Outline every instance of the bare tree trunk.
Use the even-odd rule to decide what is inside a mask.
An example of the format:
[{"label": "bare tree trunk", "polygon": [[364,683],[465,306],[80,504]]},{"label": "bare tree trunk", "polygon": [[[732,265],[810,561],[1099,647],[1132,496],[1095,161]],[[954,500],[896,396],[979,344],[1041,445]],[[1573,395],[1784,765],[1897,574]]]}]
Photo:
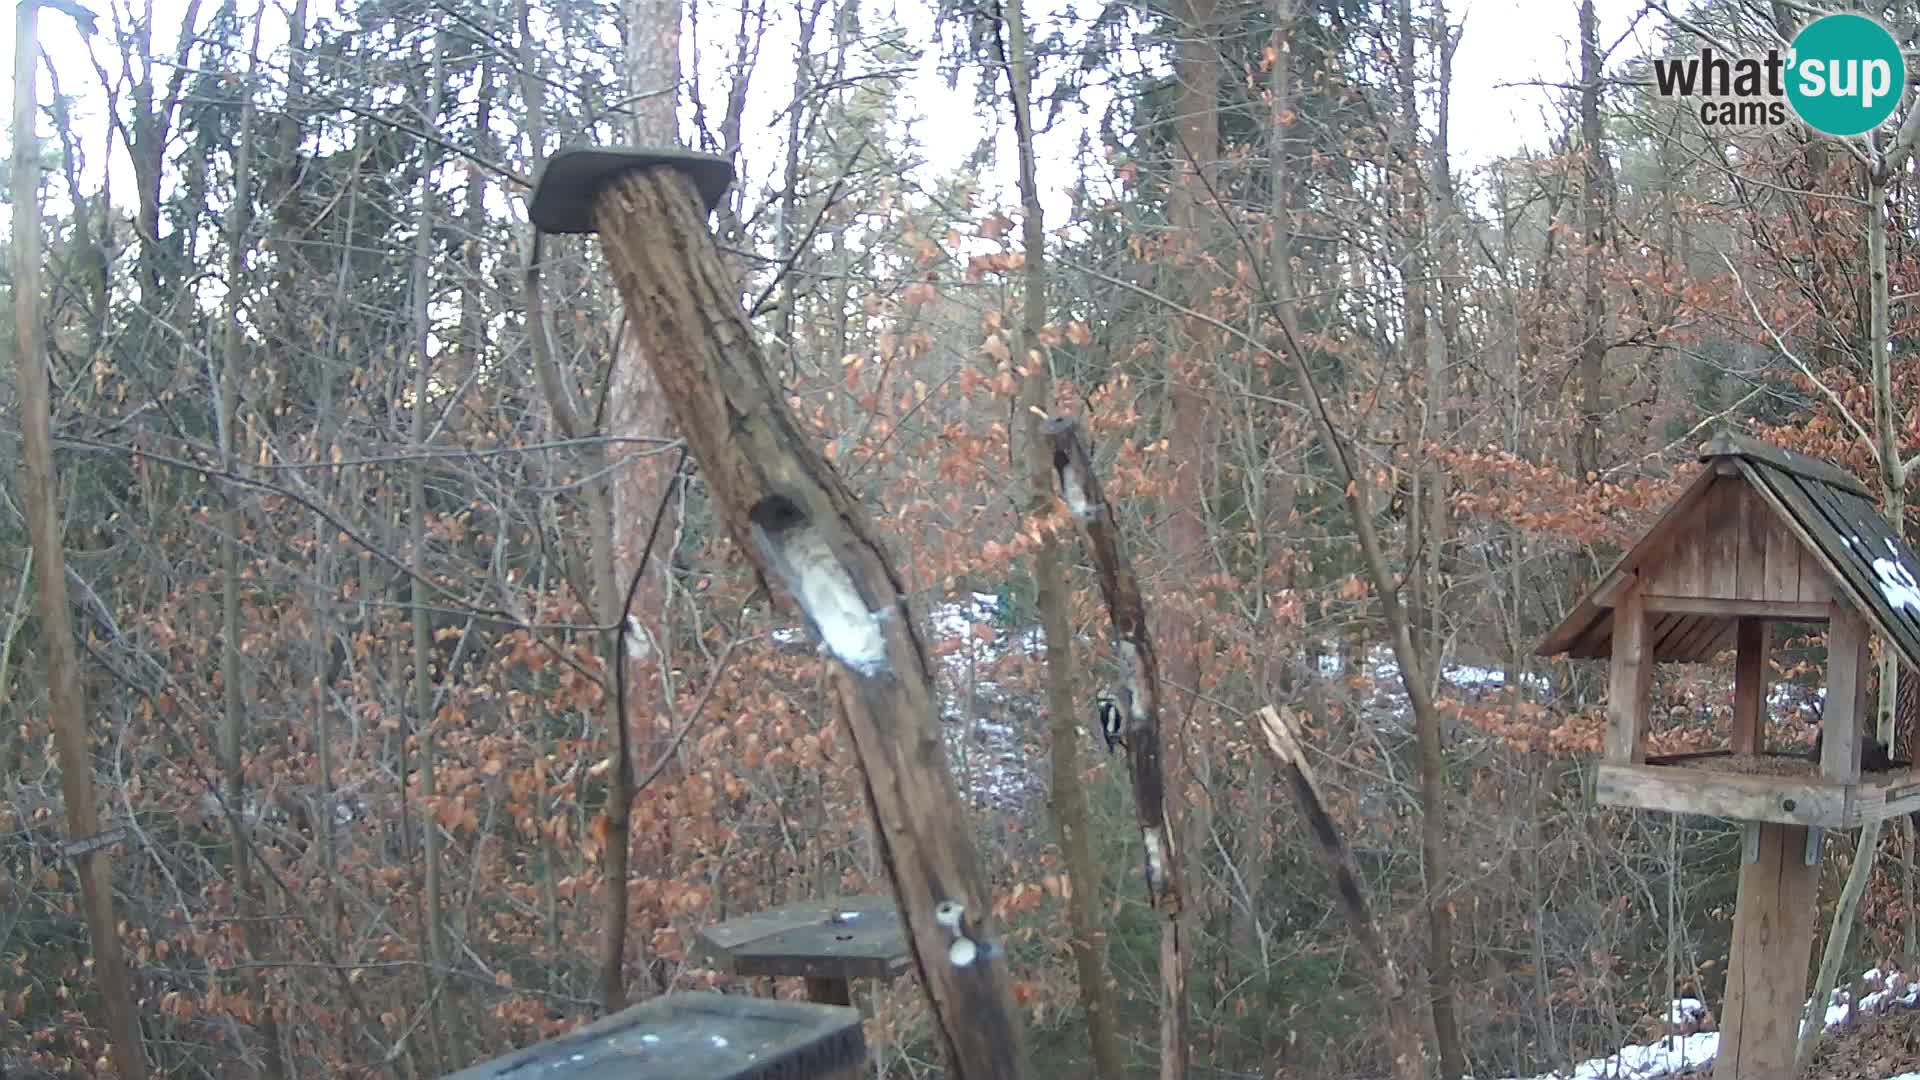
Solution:
[{"label": "bare tree trunk", "polygon": [[38,2],[27,0],[16,7],[13,139],[11,269],[15,308],[16,356],[24,482],[23,497],[37,579],[37,603],[43,642],[47,648],[50,708],[74,867],[79,881],[95,971],[111,1038],[110,1057],[121,1080],[142,1080],[148,1074],[138,1017],[122,953],[112,888],[112,861],[107,844],[100,842],[85,701],[67,589],[62,532],[55,495],[49,371],[41,308],[42,250],[39,199],[40,160],[37,133]]},{"label": "bare tree trunk", "polygon": [[[1867,231],[1870,368],[1874,429],[1883,512],[1896,536],[1905,537],[1905,505],[1908,468],[1901,457],[1900,434],[1907,421],[1894,397],[1891,378],[1891,310],[1888,243],[1889,219],[1887,206],[1890,178],[1877,168],[1869,170]],[[1891,748],[1896,744],[1895,720],[1901,671],[1894,650],[1884,648],[1879,662],[1881,690],[1876,725],[1881,741]]]},{"label": "bare tree trunk", "polygon": [[[1288,280],[1276,282],[1287,302],[1276,304],[1285,360],[1290,364],[1323,448],[1336,468],[1335,479],[1342,488],[1350,522],[1354,528],[1366,574],[1381,607],[1403,687],[1408,698],[1421,747],[1420,792],[1423,815],[1422,845],[1428,880],[1435,884],[1451,881],[1451,860],[1446,841],[1446,776],[1439,741],[1441,719],[1426,676],[1426,666],[1414,644],[1413,628],[1399,597],[1400,583],[1388,567],[1370,507],[1371,483],[1367,472],[1360,467],[1309,367]],[[1427,889],[1428,918],[1451,919],[1444,896],[1431,886]],[[1434,1001],[1452,993],[1451,984],[1443,984],[1435,973],[1433,992]]]},{"label": "bare tree trunk", "polygon": [[[1901,459],[1897,432],[1902,425],[1892,394],[1890,362],[1890,305],[1887,202],[1889,181],[1898,159],[1890,156],[1867,167],[1867,255],[1869,286],[1869,354],[1875,447],[1884,514],[1896,536],[1905,537],[1905,489],[1907,466]],[[1878,819],[1861,827],[1850,872],[1836,905],[1816,978],[1809,1017],[1823,1017],[1827,995],[1837,979],[1858,910],[1878,859],[1878,841],[1882,825]],[[1880,696],[1878,729],[1884,739],[1893,735],[1892,715],[1897,701],[1897,681],[1901,674],[1893,648],[1885,648],[1880,661]],[[1799,1071],[1807,1070],[1823,1034],[1823,1022],[1817,1019],[1803,1023],[1797,1057]],[[1911,121],[1901,127],[1903,138]]]},{"label": "bare tree trunk", "polygon": [[[1093,856],[1079,754],[1083,734],[1074,690],[1073,643],[1060,543],[1053,531],[1043,529],[1034,569],[1037,599],[1046,641],[1046,675],[1052,758],[1051,807],[1060,831],[1071,884],[1068,907],[1071,942],[1096,1076],[1123,1077],[1125,1068],[1111,1005],[1110,980],[1105,959],[1107,936],[1100,921],[1099,894],[1102,878]],[[1007,0],[1004,16],[1011,56],[1005,57],[1016,131],[1025,252],[1023,311],[1017,353],[1027,370],[1021,386],[1022,435],[1026,446],[1030,486],[1026,517],[1036,524],[1055,506],[1052,447],[1039,430],[1051,396],[1052,371],[1039,345],[1046,312],[1045,243],[1043,212],[1037,190],[1031,109],[1033,66],[1022,0]]]},{"label": "bare tree trunk", "polygon": [[1597,19],[1593,0],[1582,0],[1579,13],[1581,44],[1580,122],[1585,164],[1582,211],[1585,250],[1582,337],[1579,366],[1581,428],[1574,456],[1581,480],[1600,470],[1601,425],[1606,409],[1603,384],[1605,363],[1611,330],[1605,301],[1603,256],[1607,246],[1608,225],[1613,203],[1613,174],[1605,146],[1600,104],[1603,71],[1599,49]]},{"label": "bare tree trunk", "polygon": [[[413,260],[413,310],[416,356],[411,408],[411,438],[416,454],[422,455],[409,470],[409,537],[412,605],[413,703],[421,780],[424,881],[424,905],[427,1007],[431,1010],[428,1035],[439,1061],[446,1062],[445,1012],[441,1004],[448,958],[444,938],[437,776],[437,748],[433,727],[435,712],[432,672],[432,619],[425,596],[428,503],[426,497],[424,453],[428,436],[428,404],[430,397],[429,304],[435,220],[432,177],[435,154],[430,143],[423,141],[419,190],[420,204]],[[438,123],[442,93],[441,73],[444,42],[433,40],[428,111],[423,123],[430,134]]]},{"label": "bare tree trunk", "polygon": [[795,247],[794,217],[798,212],[798,192],[801,174],[802,116],[807,99],[812,93],[812,42],[818,18],[826,0],[796,0],[796,11],[799,21],[799,37],[797,42],[794,92],[788,110],[787,147],[778,221],[776,227],[776,253],[784,265],[773,315],[771,363],[783,378],[792,379],[794,310],[796,302],[796,282],[802,257]]},{"label": "bare tree trunk", "polygon": [[[454,397],[440,425],[459,429],[461,416],[471,407],[467,402],[467,394],[481,392],[471,389],[485,353],[485,272],[481,259],[488,216],[485,204],[491,175],[484,169],[468,168],[466,174],[462,227],[463,275],[461,281],[461,331],[452,372],[442,380],[454,386]],[[481,69],[476,101],[473,141],[474,152],[485,157],[494,157],[494,138],[491,127],[495,93],[495,68],[491,52],[482,51],[476,60]]]},{"label": "bare tree trunk", "polygon": [[[605,1012],[615,1012],[626,1004],[624,957],[628,917],[627,864],[630,841],[630,795],[634,778],[626,719],[617,715],[612,694],[607,694],[607,718],[616,761],[610,777],[603,853],[605,934],[600,969],[600,1003]],[[590,433],[557,362],[540,280],[541,242],[537,232],[531,238],[522,287],[535,376],[547,400],[556,427],[569,439],[584,438]],[[585,490],[593,615],[608,626],[620,618],[615,609],[620,596],[614,567],[612,515],[608,487],[594,482]],[[523,100],[532,174],[538,174],[545,160],[544,86],[537,68],[530,26],[529,0],[519,0],[517,8]],[[617,631],[607,635],[608,673],[625,660]],[[603,449],[588,456],[598,472],[606,465],[609,452]],[[558,938],[557,919],[548,919],[549,930]],[[551,864],[551,842],[542,844]]]},{"label": "bare tree trunk", "polygon": [[[1434,438],[1445,391],[1445,343],[1442,325],[1427,310],[1437,275],[1427,185],[1446,195],[1445,183],[1438,177],[1423,182],[1416,175],[1406,183],[1409,256],[1406,294],[1409,383],[1416,364],[1425,371],[1424,388],[1416,411],[1420,442],[1414,448],[1413,488],[1408,501],[1411,526],[1406,577],[1409,597],[1405,628],[1423,678],[1438,664],[1437,637],[1433,635],[1437,556],[1444,537],[1443,475],[1427,454],[1427,441]],[[1451,897],[1453,889],[1446,808],[1449,777],[1438,715],[1415,716],[1422,810],[1421,841],[1428,933],[1428,961],[1432,1018],[1441,1077],[1451,1080],[1465,1075],[1466,1061],[1457,1015],[1454,959],[1455,935]],[[1403,168],[1418,168],[1419,116],[1416,97],[1415,38],[1411,0],[1397,0]],[[1445,146],[1440,144],[1437,168],[1445,172]]]},{"label": "bare tree trunk", "polygon": [[[1181,0],[1172,8],[1179,34],[1174,61],[1177,155],[1169,216],[1196,253],[1207,248],[1213,212],[1210,182],[1219,153],[1218,112],[1221,58],[1212,38],[1218,23],[1217,0]],[[1203,577],[1208,544],[1203,478],[1207,460],[1208,404],[1183,367],[1178,353],[1185,352],[1198,368],[1211,332],[1202,324],[1191,320],[1168,366],[1170,417],[1170,458],[1175,467],[1168,534],[1174,566],[1182,567],[1182,584]],[[1169,623],[1165,646],[1166,683],[1184,707],[1174,708],[1174,694],[1155,701],[1161,717],[1165,775],[1172,803],[1180,808],[1169,825],[1182,851],[1200,851],[1211,831],[1206,798],[1190,799],[1185,794],[1196,777],[1188,751],[1195,750],[1203,762],[1208,745],[1189,746],[1189,734],[1204,730],[1201,656],[1206,649],[1204,628],[1186,619]],[[1196,896],[1184,896],[1180,909],[1170,914],[1163,932],[1160,1073],[1162,1080],[1185,1080],[1191,1055],[1186,961],[1181,949],[1200,903]]]},{"label": "bare tree trunk", "polygon": [[[244,734],[246,709],[242,694],[239,549],[242,522],[237,487],[224,488],[223,530],[220,548],[222,587],[221,664],[224,716],[220,755],[225,782],[225,807],[231,838],[236,906],[244,919],[246,947],[253,962],[263,962],[268,953],[262,909],[253,878],[253,854],[245,812]],[[236,145],[234,202],[227,216],[226,310],[220,371],[217,433],[222,469],[231,474],[240,469],[234,444],[245,331],[242,318],[247,253],[250,247],[250,200],[255,141],[255,88],[261,20],[257,17]],[[284,1075],[275,1007],[264,992],[265,978],[250,976],[243,980],[247,995],[261,1003],[259,1027],[264,1046],[265,1072],[270,1078]]]},{"label": "bare tree trunk", "polygon": [[[634,623],[608,636],[608,677],[618,665],[628,665],[628,715],[615,715],[613,694],[608,694],[608,725],[616,759],[606,799],[607,828],[604,853],[606,942],[602,963],[601,1004],[611,1013],[626,1002],[624,959],[631,914],[628,889],[634,775],[632,729],[636,721],[653,736],[642,748],[649,761],[666,752],[666,735],[654,726],[655,717],[662,714],[663,673],[671,666],[671,629],[667,611],[672,566],[671,545],[646,569],[633,596],[631,613],[624,611],[625,587],[670,478],[664,455],[629,457],[627,444],[612,443],[604,453],[611,468],[606,495],[589,494],[597,616],[603,625],[617,625],[630,615]],[[631,140],[637,145],[672,146],[678,144],[677,90],[680,80],[680,0],[627,0],[626,58]],[[642,351],[639,329],[623,317],[607,395],[609,434],[615,437],[665,436],[670,424],[651,364]],[[644,642],[639,663],[621,645],[622,636],[636,633]],[[678,537],[677,506],[667,502],[667,513],[676,517],[662,524],[663,536]]]}]

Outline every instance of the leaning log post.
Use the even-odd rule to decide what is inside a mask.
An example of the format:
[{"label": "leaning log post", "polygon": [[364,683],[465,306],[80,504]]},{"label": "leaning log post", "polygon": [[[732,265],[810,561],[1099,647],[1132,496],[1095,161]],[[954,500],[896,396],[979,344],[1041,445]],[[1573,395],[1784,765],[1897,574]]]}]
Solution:
[{"label": "leaning log post", "polygon": [[803,432],[765,362],[732,274],[721,260],[705,218],[732,176],[725,160],[682,151],[578,150],[556,155],[544,168],[530,204],[530,218],[545,231],[598,232],[629,320],[637,329],[672,417],[686,437],[725,530],[768,579],[783,585],[835,663],[834,675],[913,957],[931,1008],[932,1020],[955,1077],[1020,1080],[1029,1075],[1005,949],[960,798],[942,749],[930,661],[911,619],[904,588],[863,508]]},{"label": "leaning log post", "polygon": [[1324,866],[1335,885],[1343,915],[1368,962],[1374,966],[1386,1017],[1388,1043],[1393,1057],[1393,1075],[1399,1080],[1424,1080],[1428,1073],[1428,1058],[1414,1014],[1408,982],[1395,963],[1366,900],[1356,862],[1346,840],[1328,812],[1315,775],[1302,750],[1295,720],[1267,705],[1257,713],[1255,724],[1286,780],[1290,794],[1306,820]]},{"label": "leaning log post", "polygon": [[1148,629],[1144,601],[1133,568],[1121,550],[1116,521],[1072,418],[1054,417],[1042,424],[1041,431],[1052,447],[1054,467],[1063,500],[1079,522],[1090,547],[1117,648],[1127,669],[1119,689],[1137,823],[1141,833],[1150,904],[1164,913],[1177,914],[1183,907],[1175,834],[1168,820],[1159,715],[1161,691],[1156,652]]},{"label": "leaning log post", "polygon": [[1072,417],[1052,417],[1041,425],[1041,436],[1049,441],[1060,493],[1087,538],[1118,652],[1127,668],[1118,691],[1124,717],[1127,757],[1150,902],[1164,917],[1161,947],[1162,1007],[1162,1054],[1181,1052],[1187,1043],[1187,994],[1182,879],[1177,838],[1168,813],[1160,724],[1161,686],[1156,653],[1148,627],[1144,600],[1134,570],[1121,548],[1117,523]]}]

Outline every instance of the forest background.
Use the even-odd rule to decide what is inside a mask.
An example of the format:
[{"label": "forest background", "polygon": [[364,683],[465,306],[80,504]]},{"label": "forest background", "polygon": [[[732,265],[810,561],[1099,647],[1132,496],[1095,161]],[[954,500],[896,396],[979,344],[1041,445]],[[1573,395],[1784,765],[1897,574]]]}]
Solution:
[{"label": "forest background", "polygon": [[[885,889],[854,761],[807,633],[717,531],[697,469],[675,482],[678,445],[591,239],[546,237],[536,277],[524,201],[546,155],[575,144],[679,141],[730,157],[740,177],[712,220],[769,359],[807,429],[883,525],[940,662],[945,745],[993,884],[1035,1058],[1070,1075],[1164,1074],[1157,918],[1145,903],[1125,765],[1102,752],[1092,701],[1117,674],[1097,590],[1059,510],[1024,485],[1032,410],[1080,417],[1148,594],[1162,648],[1166,727],[1189,887],[1188,1001],[1193,1075],[1365,1075],[1385,1068],[1371,957],[1353,946],[1308,837],[1247,719],[1270,702],[1297,715],[1394,959],[1418,979],[1422,1030],[1443,1076],[1533,1074],[1653,1033],[1672,997],[1718,999],[1740,847],[1730,824],[1596,809],[1587,783],[1603,724],[1604,679],[1593,665],[1535,660],[1532,647],[1690,477],[1696,446],[1725,424],[1852,468],[1902,520],[1920,366],[1902,352],[1920,282],[1905,129],[1857,152],[1796,127],[1720,132],[1653,90],[1646,60],[1716,43],[1756,51],[1808,17],[1799,3],[1449,5],[1442,0],[885,5],[849,0],[110,1],[90,34],[43,11],[36,274],[10,276],[9,331],[24,286],[45,334],[62,535],[100,819],[128,832],[112,853],[111,896],[125,991],[98,977],[68,839],[17,442],[23,385],[0,394],[0,1065],[11,1075],[112,1075],[105,1018],[118,993],[140,1014],[145,1056],[163,1076],[437,1074],[663,991],[716,985],[688,948],[699,925],[812,895]],[[1727,728],[1730,662],[1660,672],[1657,748],[1712,746]],[[878,1069],[892,1077],[939,1071],[923,1001],[907,983],[861,992]],[[1844,971],[1915,956],[1909,882],[1896,859],[1868,882]],[[1806,743],[1825,643],[1803,634],[1776,654],[1773,741]],[[609,634],[657,519],[627,649]],[[1828,913],[1853,856],[1835,837],[1821,894]],[[610,665],[627,664],[628,712],[615,716]],[[1887,22],[1910,40],[1920,9],[1893,4]]]}]

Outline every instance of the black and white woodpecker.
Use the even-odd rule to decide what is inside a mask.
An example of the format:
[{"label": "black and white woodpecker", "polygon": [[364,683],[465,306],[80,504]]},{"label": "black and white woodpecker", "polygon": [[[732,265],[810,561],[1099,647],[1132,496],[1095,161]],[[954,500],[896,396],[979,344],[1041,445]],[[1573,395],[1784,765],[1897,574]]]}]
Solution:
[{"label": "black and white woodpecker", "polygon": [[1113,698],[1101,695],[1097,700],[1097,710],[1100,727],[1110,754],[1117,746],[1122,749],[1128,749],[1124,736],[1125,724],[1124,714]]}]

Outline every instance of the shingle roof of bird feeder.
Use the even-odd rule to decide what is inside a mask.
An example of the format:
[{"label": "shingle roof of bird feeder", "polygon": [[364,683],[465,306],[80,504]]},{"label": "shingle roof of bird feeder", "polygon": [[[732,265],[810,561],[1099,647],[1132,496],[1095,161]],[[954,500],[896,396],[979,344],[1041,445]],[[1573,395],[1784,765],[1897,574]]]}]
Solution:
[{"label": "shingle roof of bird feeder", "polygon": [[[1770,602],[1781,619],[1822,622],[1827,600],[1842,602],[1860,613],[1910,667],[1920,668],[1920,556],[1893,532],[1861,482],[1830,463],[1725,432],[1703,446],[1699,458],[1708,465],[1661,518],[1535,650],[1541,656],[1606,657],[1612,653],[1613,599],[1638,579],[1691,582],[1689,610],[1649,610],[1654,657],[1660,661],[1706,661],[1730,646],[1742,603]],[[1730,601],[1724,614],[1703,610],[1715,598]]]}]

